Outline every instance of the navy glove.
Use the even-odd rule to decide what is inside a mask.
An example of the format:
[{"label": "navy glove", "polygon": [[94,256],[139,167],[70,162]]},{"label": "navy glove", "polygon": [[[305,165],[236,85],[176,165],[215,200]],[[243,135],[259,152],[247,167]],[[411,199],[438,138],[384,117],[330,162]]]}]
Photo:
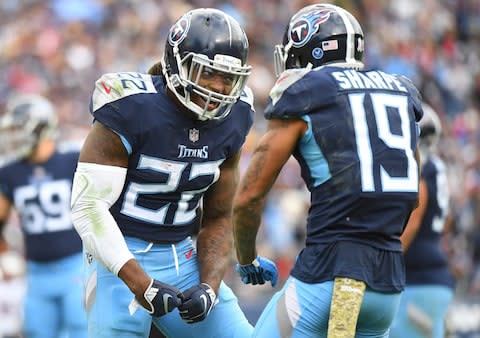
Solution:
[{"label": "navy glove", "polygon": [[154,279],[152,279],[151,283],[144,293],[144,297],[146,301],[150,306],[151,310],[146,310],[151,314],[156,317],[162,316],[172,311],[180,305],[182,301],[183,296],[180,290],[173,286],[166,284]]},{"label": "navy glove", "polygon": [[188,323],[195,323],[204,320],[218,302],[216,295],[212,288],[207,283],[201,283],[203,284],[196,285],[183,292],[184,298],[182,304],[178,308],[182,319]]},{"label": "navy glove", "polygon": [[278,271],[276,266],[274,262],[266,258],[259,256],[257,256],[251,264],[245,265],[236,264],[235,269],[240,276],[243,283],[256,285],[259,284],[263,284],[267,281],[271,281],[272,288],[277,284],[278,276]]}]

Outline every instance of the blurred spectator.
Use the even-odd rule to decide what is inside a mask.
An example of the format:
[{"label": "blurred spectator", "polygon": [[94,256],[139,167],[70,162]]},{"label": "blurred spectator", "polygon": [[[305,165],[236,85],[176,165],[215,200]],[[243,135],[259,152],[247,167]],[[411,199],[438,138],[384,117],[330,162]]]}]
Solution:
[{"label": "blurred spectator", "polygon": [[[269,89],[275,80],[273,68],[273,45],[281,41],[285,23],[296,10],[315,1],[307,0],[181,0],[177,1],[157,0],[15,0],[0,1],[0,108],[9,94],[14,91],[43,94],[58,107],[62,139],[67,140],[82,140],[91,121],[88,111],[89,98],[93,89],[92,84],[100,74],[114,70],[143,71],[163,54],[162,38],[174,19],[191,7],[214,7],[224,9],[244,24],[250,43],[250,60],[254,68],[248,84],[254,90],[257,117],[253,133],[262,134],[265,127],[262,115]],[[480,300],[480,191],[480,96],[480,2],[476,0],[384,0],[340,0],[324,2],[336,3],[348,9],[360,20],[367,38],[366,65],[406,75],[413,79],[431,105],[439,112],[445,132],[440,155],[447,163],[453,198],[453,234],[448,240],[453,260],[462,276],[456,291],[456,300],[468,299]],[[296,226],[293,214],[309,204],[302,197],[304,187],[295,180],[296,169],[283,171],[282,184],[275,187],[269,199],[270,204],[264,222],[275,222],[276,229],[284,228],[281,233],[270,231],[267,225],[259,236],[260,244],[270,242],[269,237],[280,236],[275,247],[265,246],[265,250],[272,250],[281,260],[291,245],[303,246],[303,237]],[[247,307],[256,308],[249,301],[268,297],[267,290],[251,288],[244,300]],[[232,287],[238,282],[232,274]],[[249,157],[246,151],[244,162]]]}]

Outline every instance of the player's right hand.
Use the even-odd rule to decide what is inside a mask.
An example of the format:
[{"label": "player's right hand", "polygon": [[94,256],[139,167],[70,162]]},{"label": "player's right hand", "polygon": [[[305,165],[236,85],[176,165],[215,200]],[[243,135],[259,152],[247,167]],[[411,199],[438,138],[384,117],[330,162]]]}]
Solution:
[{"label": "player's right hand", "polygon": [[243,283],[256,285],[257,284],[263,284],[267,281],[271,281],[272,287],[275,287],[278,279],[278,270],[274,262],[268,259],[261,256],[257,256],[251,264],[243,265],[237,264],[235,268],[241,279]]},{"label": "player's right hand", "polygon": [[157,317],[162,316],[172,311],[176,308],[181,304],[183,299],[183,295],[181,291],[175,287],[161,282],[157,280],[152,279],[149,286],[146,290],[144,294],[145,301],[147,302],[151,309],[145,309],[151,314]]},{"label": "player's right hand", "polygon": [[16,252],[8,250],[4,252],[0,252],[0,280],[8,280],[21,277],[25,274],[26,270],[26,266],[25,259],[21,255]]}]

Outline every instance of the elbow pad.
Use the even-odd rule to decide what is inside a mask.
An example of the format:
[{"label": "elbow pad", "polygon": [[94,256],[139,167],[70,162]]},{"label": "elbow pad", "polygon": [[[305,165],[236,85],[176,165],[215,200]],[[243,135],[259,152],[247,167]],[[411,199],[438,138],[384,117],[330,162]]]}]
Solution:
[{"label": "elbow pad", "polygon": [[104,266],[110,271],[117,275],[121,267],[129,260],[134,258],[127,246],[123,236],[115,220],[108,209],[116,202],[122,191],[128,169],[119,167],[89,163],[79,162],[74,176],[71,201],[71,213],[73,225],[80,236],[87,252],[91,254]]}]

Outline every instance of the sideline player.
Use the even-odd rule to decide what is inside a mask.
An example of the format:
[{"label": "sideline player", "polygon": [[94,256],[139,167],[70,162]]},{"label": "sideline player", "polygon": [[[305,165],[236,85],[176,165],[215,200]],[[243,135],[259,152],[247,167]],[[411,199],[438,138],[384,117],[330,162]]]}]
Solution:
[{"label": "sideline player", "polygon": [[45,98],[37,95],[20,94],[11,97],[7,103],[6,112],[0,121],[0,144],[2,156],[9,159],[9,163],[0,168],[0,232],[9,219],[11,210],[15,209],[19,216],[25,241],[27,268],[27,292],[24,298],[24,337],[45,338],[59,337],[63,331],[71,338],[82,338],[87,336],[86,314],[83,306],[82,269],[82,250],[81,241],[72,224],[70,214],[70,199],[73,177],[79,154],[77,151],[62,152],[56,144],[57,118],[53,105]]},{"label": "sideline player", "polygon": [[447,255],[442,245],[442,236],[449,211],[449,195],[446,166],[442,159],[438,155],[438,145],[442,130],[440,119],[432,107],[424,104],[424,116],[420,122],[420,140],[419,145],[422,161],[422,167],[419,192],[419,206],[412,214],[401,237],[402,245],[405,252],[406,276],[407,286],[402,296],[399,310],[391,329],[390,337],[404,337],[419,338],[424,337],[441,338],[445,337],[445,318],[449,305],[453,298],[455,279],[451,271]]},{"label": "sideline player", "polygon": [[[87,258],[86,294],[90,337],[147,337],[152,321],[166,337],[249,337],[252,330],[233,293],[221,280],[230,263],[233,239],[232,232],[232,201],[238,180],[238,165],[241,149],[253,121],[253,96],[245,86],[251,68],[247,65],[248,41],[245,32],[232,17],[217,9],[196,9],[186,13],[173,24],[167,38],[163,60],[153,66],[147,74],[125,72],[105,74],[96,83],[91,103],[91,110],[95,121],[82,149],[75,177],[72,198],[72,213],[75,226],[82,238]],[[191,236],[200,228],[195,247]],[[144,309],[137,309],[139,303]]]},{"label": "sideline player", "polygon": [[358,21],[346,10],[330,4],[315,4],[303,8],[290,19],[282,44],[275,47],[275,64],[279,77],[271,92],[265,116],[268,120],[268,128],[256,148],[234,201],[234,235],[238,261],[237,270],[245,283],[262,284],[270,279],[274,285],[277,275],[276,266],[269,260],[257,254],[255,243],[266,196],[284,164],[292,154],[301,165],[301,174],[311,194],[311,203],[307,220],[306,246],[299,255],[289,277],[283,287],[269,302],[255,326],[253,337],[327,337],[378,337],[387,337],[389,328],[398,307],[405,280],[400,234],[416,202],[418,193],[418,167],[416,155],[418,124],[423,112],[418,91],[408,79],[376,70],[363,70],[364,35]]}]

